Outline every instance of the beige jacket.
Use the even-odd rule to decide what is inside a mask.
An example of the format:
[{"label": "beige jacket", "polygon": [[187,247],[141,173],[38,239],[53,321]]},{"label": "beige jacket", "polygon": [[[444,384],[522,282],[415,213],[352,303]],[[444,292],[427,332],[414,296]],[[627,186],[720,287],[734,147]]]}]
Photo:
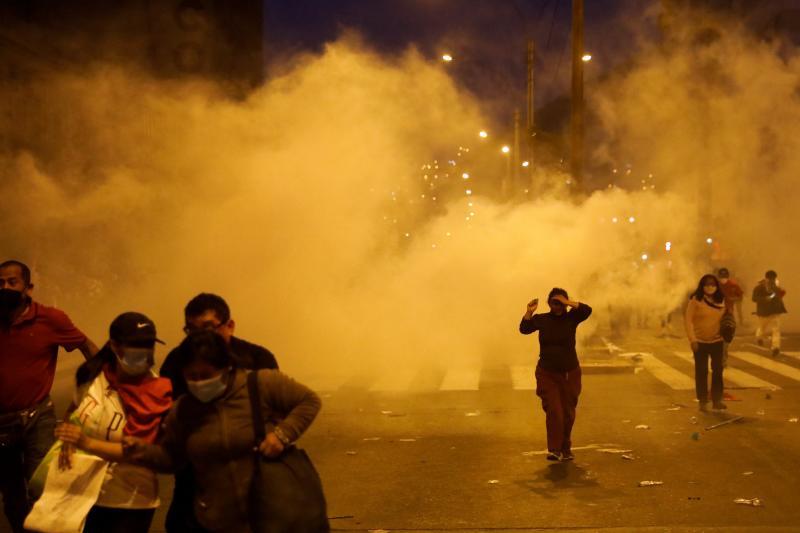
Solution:
[{"label": "beige jacket", "polygon": [[[207,404],[199,401],[189,394],[183,395],[173,407],[165,421],[163,437],[158,445],[149,445],[138,451],[128,452],[132,461],[163,472],[173,471],[190,462],[194,471],[196,480],[195,511],[200,524],[211,531],[228,532],[249,532],[247,521],[248,492],[254,467],[253,457],[255,442],[245,371],[237,370],[233,376],[226,392],[221,398]],[[268,421],[266,432],[277,426],[292,443],[303,434],[315,418],[321,406],[321,400],[313,391],[276,370],[259,370],[258,377],[263,414]]]},{"label": "beige jacket", "polygon": [[724,304],[719,304],[719,307],[713,306],[704,301],[699,301],[693,297],[690,300],[686,310],[685,323],[687,334],[690,342],[711,343],[719,342],[723,340],[720,334],[720,325],[725,309]]}]

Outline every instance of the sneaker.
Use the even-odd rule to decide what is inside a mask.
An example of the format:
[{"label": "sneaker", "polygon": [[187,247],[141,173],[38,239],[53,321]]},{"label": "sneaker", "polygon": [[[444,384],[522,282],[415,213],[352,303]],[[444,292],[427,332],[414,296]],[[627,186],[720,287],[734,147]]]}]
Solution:
[{"label": "sneaker", "polygon": [[774,357],[778,357],[780,354],[780,349],[778,348],[773,348],[772,351],[772,356]]},{"label": "sneaker", "polygon": [[716,410],[725,410],[727,409],[727,405],[720,401],[721,402],[715,402],[713,405],[713,409]]},{"label": "sneaker", "polygon": [[700,402],[699,403],[699,410],[702,412],[708,412],[708,406],[707,408],[708,402],[706,401],[702,401]]},{"label": "sneaker", "polygon": [[561,461],[570,461],[574,460],[574,456],[571,450],[563,450],[561,456]]},{"label": "sneaker", "polygon": [[561,461],[562,457],[561,452],[551,451],[546,455],[547,460],[552,461]]}]

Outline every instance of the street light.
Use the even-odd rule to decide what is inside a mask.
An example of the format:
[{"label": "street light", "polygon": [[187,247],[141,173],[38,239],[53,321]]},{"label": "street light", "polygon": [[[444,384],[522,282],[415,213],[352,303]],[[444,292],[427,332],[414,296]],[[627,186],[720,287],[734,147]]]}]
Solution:
[{"label": "street light", "polygon": [[453,59],[452,55],[448,53],[446,53],[441,56],[442,61],[447,62],[451,62]]},{"label": "street light", "polygon": [[583,62],[588,62],[592,60],[592,55],[587,53],[588,54],[584,54],[581,58]]},{"label": "street light", "polygon": [[488,133],[484,130],[481,130],[479,133],[479,137],[483,138],[484,139],[488,137]]},{"label": "street light", "polygon": [[501,149],[502,153],[507,154],[510,152],[510,147],[506,145],[504,145]]},{"label": "street light", "polygon": [[530,163],[528,162],[530,161],[523,161],[521,165],[523,167],[528,167]]}]

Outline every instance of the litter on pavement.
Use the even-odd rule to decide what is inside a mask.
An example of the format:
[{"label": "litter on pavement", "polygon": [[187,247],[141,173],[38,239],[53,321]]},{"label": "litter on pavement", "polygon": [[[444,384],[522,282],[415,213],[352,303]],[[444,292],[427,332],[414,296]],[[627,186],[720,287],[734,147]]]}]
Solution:
[{"label": "litter on pavement", "polygon": [[763,506],[762,501],[758,498],[747,499],[745,498],[738,498],[734,500],[734,503],[743,505],[747,505],[757,507]]},{"label": "litter on pavement", "polygon": [[640,481],[638,485],[639,487],[658,486],[662,485],[665,483],[663,481],[645,480],[644,481]]},{"label": "litter on pavement", "polygon": [[499,480],[493,479],[488,481],[488,484],[499,484],[500,482]]},{"label": "litter on pavement", "polygon": [[620,456],[622,457],[620,458],[631,461],[635,459],[633,455],[631,454],[624,454]]},{"label": "litter on pavement", "polygon": [[705,430],[711,430],[730,424],[744,419],[744,417],[742,416],[737,416],[713,425],[706,427]]},{"label": "litter on pavement", "polygon": [[632,452],[633,450],[628,449],[608,448],[602,448],[597,450],[598,451],[603,453],[616,454],[627,454]]},{"label": "litter on pavement", "polygon": [[742,475],[746,476],[750,476],[754,474],[754,472],[752,471],[746,471],[745,473],[744,471]]},{"label": "litter on pavement", "polygon": [[642,430],[649,430],[650,428],[650,426],[649,425],[641,424],[636,426],[635,425],[635,429]]},{"label": "litter on pavement", "polygon": [[694,440],[696,441],[700,439],[700,435],[699,432],[693,432],[691,435],[692,440]]},{"label": "litter on pavement", "polygon": [[478,410],[470,412],[469,412],[464,415],[467,417],[475,417],[480,416],[481,412]]}]

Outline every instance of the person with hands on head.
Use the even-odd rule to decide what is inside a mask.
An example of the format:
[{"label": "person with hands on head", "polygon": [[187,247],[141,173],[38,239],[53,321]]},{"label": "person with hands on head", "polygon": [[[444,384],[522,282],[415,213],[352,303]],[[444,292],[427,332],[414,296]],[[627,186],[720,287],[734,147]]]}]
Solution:
[{"label": "person with hands on head", "polygon": [[712,371],[711,384],[711,397],[714,410],[723,410],[728,407],[722,402],[723,393],[724,341],[721,331],[722,318],[726,311],[725,298],[718,279],[712,274],[706,274],[701,278],[695,291],[691,296],[685,314],[685,325],[688,339],[694,356],[696,397],[701,411],[706,411],[708,402],[708,367],[710,358]]},{"label": "person with hands on head", "polygon": [[[258,370],[256,378],[267,426],[266,437],[254,447],[254,429],[248,384],[248,372],[235,366],[225,340],[213,331],[202,330],[190,333],[182,342],[176,355],[176,363],[181,370],[189,393],[179,398],[164,422],[163,437],[155,444],[133,438],[123,439],[125,460],[164,472],[172,472],[190,463],[195,475],[194,507],[200,526],[211,531],[233,532],[246,531],[253,527],[251,516],[259,514],[257,509],[249,509],[250,488],[254,475],[253,457],[254,449],[266,457],[277,458],[308,429],[320,410],[321,401],[316,393],[276,370]],[[269,517],[258,515],[259,527],[269,530]]]},{"label": "person with hands on head", "polygon": [[526,335],[538,331],[540,351],[535,374],[537,384],[536,393],[541,399],[543,409],[546,415],[547,444],[548,450],[547,459],[553,461],[568,461],[574,459],[571,447],[571,434],[576,416],[576,409],[581,389],[581,370],[576,350],[576,332],[579,324],[589,318],[593,310],[588,305],[570,300],[566,290],[553,287],[548,296],[549,313],[535,314],[538,308],[538,298],[530,301],[519,327],[520,332]]}]

